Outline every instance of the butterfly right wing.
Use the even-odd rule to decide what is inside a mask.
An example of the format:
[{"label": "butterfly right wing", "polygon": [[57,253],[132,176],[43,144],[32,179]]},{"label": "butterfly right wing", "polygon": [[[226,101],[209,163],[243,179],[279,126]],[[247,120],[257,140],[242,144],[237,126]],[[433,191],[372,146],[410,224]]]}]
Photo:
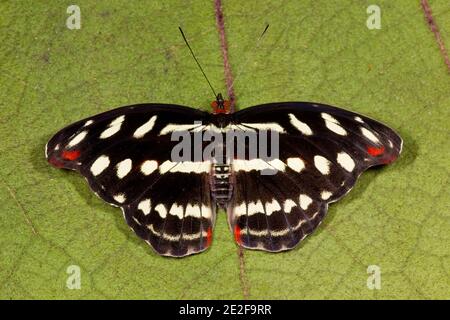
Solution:
[{"label": "butterfly right wing", "polygon": [[[290,102],[262,105],[242,110],[235,114],[235,126],[242,131],[249,130],[259,131],[259,128],[271,128],[279,132],[278,156],[273,160],[255,159],[234,159],[232,165],[237,188],[234,198],[227,211],[230,228],[239,244],[248,248],[270,251],[279,251],[291,249],[315,230],[325,216],[329,203],[337,201],[351,190],[361,173],[370,167],[390,163],[396,160],[402,150],[402,140],[396,132],[383,124],[362,115],[331,106],[313,103]],[[263,169],[275,170],[274,174],[261,174]]]}]

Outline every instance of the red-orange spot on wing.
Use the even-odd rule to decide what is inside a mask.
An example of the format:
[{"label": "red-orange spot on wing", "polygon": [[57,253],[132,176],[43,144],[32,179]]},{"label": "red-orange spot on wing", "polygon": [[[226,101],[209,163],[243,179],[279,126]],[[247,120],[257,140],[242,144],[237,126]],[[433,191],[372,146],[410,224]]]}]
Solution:
[{"label": "red-orange spot on wing", "polygon": [[212,231],[211,226],[207,231],[207,246],[209,247],[211,245],[212,239]]},{"label": "red-orange spot on wing", "polygon": [[62,168],[64,165],[64,163],[58,160],[54,157],[52,157],[48,159],[48,162],[52,165],[57,168]]},{"label": "red-orange spot on wing", "polygon": [[65,151],[65,149],[62,153],[62,158],[66,160],[72,161],[77,159],[80,155],[80,151],[79,150]]},{"label": "red-orange spot on wing", "polygon": [[372,156],[378,156],[383,154],[385,150],[384,146],[382,146],[379,148],[370,146],[367,148],[367,152]]},{"label": "red-orange spot on wing", "polygon": [[384,158],[383,164],[389,164],[393,162],[397,159],[397,156],[393,155],[389,157],[385,159]]},{"label": "red-orange spot on wing", "polygon": [[235,241],[239,244],[241,244],[241,228],[236,224],[234,228],[234,235]]}]

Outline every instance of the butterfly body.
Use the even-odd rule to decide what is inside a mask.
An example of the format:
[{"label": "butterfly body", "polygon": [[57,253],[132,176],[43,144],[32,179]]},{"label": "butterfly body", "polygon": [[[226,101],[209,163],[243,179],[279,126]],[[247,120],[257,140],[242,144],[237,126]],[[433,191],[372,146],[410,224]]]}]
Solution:
[{"label": "butterfly body", "polygon": [[[230,229],[237,244],[247,248],[276,252],[291,249],[316,229],[326,214],[328,203],[336,201],[347,193],[354,185],[359,175],[369,167],[391,163],[400,155],[403,141],[392,129],[367,117],[328,105],[304,102],[286,102],[265,104],[230,113],[229,103],[219,96],[212,105],[214,112],[210,113],[183,106],[159,104],[143,104],[118,108],[77,122],[61,130],[46,145],[46,159],[56,167],[75,170],[85,176],[91,188],[100,198],[113,205],[121,207],[125,218],[132,230],[160,254],[179,257],[203,251],[211,245],[217,207],[226,209]],[[173,152],[181,148],[181,136],[190,141],[188,157],[176,160],[173,155],[187,152]],[[272,150],[277,149],[274,156],[266,157],[262,142]],[[266,133],[272,133],[277,139],[263,139]],[[243,139],[228,138],[233,134],[243,134]],[[212,140],[216,142],[215,149],[211,148]]]},{"label": "butterfly body", "polygon": [[213,174],[212,175],[211,191],[211,195],[220,207],[225,208],[230,200],[232,199],[233,189],[232,175],[231,173],[232,167],[228,164],[214,164],[212,167]]}]

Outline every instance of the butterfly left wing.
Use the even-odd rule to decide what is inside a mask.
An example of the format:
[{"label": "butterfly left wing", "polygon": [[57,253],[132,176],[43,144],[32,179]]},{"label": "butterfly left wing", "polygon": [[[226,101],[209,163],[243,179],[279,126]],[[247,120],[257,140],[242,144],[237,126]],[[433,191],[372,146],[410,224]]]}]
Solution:
[{"label": "butterfly left wing", "polygon": [[[178,130],[187,132],[200,129],[209,122],[210,114],[194,109],[181,106],[157,104],[147,104],[122,107],[77,122],[63,129],[50,139],[46,147],[46,157],[53,166],[79,171],[86,179],[91,188],[100,198],[113,205],[121,207],[128,223],[137,234],[146,241],[159,253],[165,255],[182,256],[201,251],[207,248],[210,242],[214,218],[211,202],[206,196],[205,190],[208,186],[205,181],[211,165],[205,162],[171,162],[171,152],[178,141],[172,141],[172,133]],[[203,124],[193,123],[200,120]]]},{"label": "butterfly left wing", "polygon": [[[296,103],[279,103],[257,106],[237,112],[234,117],[235,126],[241,130],[254,130],[259,133],[262,129],[276,130],[279,134],[279,140],[277,144],[279,155],[277,159],[234,159],[232,164],[236,185],[233,201],[228,208],[228,220],[236,241],[244,247],[271,251],[279,251],[293,248],[319,225],[327,211],[328,203],[336,201],[350,191],[360,174],[371,166],[386,164],[395,160],[401,152],[402,140],[392,129],[376,121],[361,115],[335,107],[317,104]],[[276,174],[268,175],[262,174],[263,169],[274,169]],[[269,145],[270,150],[275,146]]]}]

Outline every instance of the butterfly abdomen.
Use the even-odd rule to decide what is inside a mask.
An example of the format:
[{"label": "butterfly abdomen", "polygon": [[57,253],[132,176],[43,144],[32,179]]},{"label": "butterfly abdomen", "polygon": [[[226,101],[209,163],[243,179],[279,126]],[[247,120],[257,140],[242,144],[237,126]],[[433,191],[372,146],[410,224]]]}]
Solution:
[{"label": "butterfly abdomen", "polygon": [[233,192],[233,185],[231,181],[231,176],[230,165],[226,164],[213,164],[212,169],[211,194],[211,195],[220,206],[224,207],[231,199]]}]

